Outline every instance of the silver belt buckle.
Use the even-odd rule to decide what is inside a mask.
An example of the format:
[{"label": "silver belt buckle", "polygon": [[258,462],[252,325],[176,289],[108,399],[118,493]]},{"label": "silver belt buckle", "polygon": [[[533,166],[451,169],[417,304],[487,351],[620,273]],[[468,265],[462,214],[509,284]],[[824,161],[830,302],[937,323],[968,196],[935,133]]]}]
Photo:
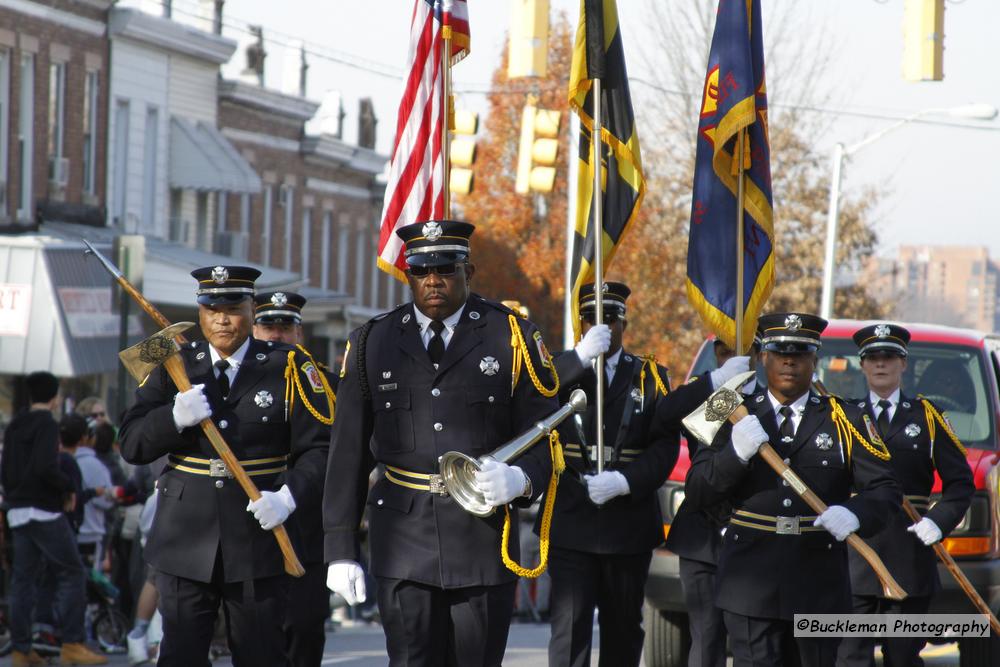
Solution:
[{"label": "silver belt buckle", "polygon": [[776,516],[776,533],[783,535],[800,535],[800,516],[788,517]]},{"label": "silver belt buckle", "polygon": [[448,492],[446,487],[440,474],[431,474],[428,479],[429,492],[443,496],[447,496]]},{"label": "silver belt buckle", "polygon": [[[604,459],[604,463],[606,464],[611,462],[613,454],[613,448],[605,446],[603,449]],[[589,446],[589,457],[592,461],[596,461],[597,457],[597,446]]]},{"label": "silver belt buckle", "polygon": [[233,476],[222,459],[210,459],[209,473],[210,477],[224,477],[233,478]]}]

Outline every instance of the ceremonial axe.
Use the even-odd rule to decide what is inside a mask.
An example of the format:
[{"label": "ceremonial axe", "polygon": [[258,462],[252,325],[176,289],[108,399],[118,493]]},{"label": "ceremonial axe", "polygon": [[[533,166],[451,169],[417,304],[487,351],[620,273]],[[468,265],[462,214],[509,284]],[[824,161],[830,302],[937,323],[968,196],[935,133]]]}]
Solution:
[{"label": "ceremonial axe", "polygon": [[[179,352],[178,343],[184,344],[187,340],[180,334],[195,325],[189,322],[171,324],[125,277],[122,272],[88,242],[83,240],[88,249],[84,254],[93,254],[118,283],[163,330],[118,354],[126,368],[141,384],[157,366],[163,365],[179,392],[184,392],[192,387]],[[213,448],[252,502],[261,498],[261,493],[247,474],[211,419],[203,419],[200,425]],[[295,553],[285,526],[281,524],[272,530],[283,555],[285,571],[292,576],[301,577],[305,571]]]},{"label": "ceremonial axe", "polygon": [[[755,371],[747,371],[732,378],[710,396],[708,400],[682,420],[684,427],[702,442],[710,446],[723,423],[727,420],[734,424],[749,414],[743,403],[743,397],[738,390],[755,375]],[[822,514],[828,507],[782,459],[769,443],[763,443],[758,451],[759,456],[818,514]],[[883,588],[883,597],[901,601],[907,594],[894,579],[874,550],[853,532],[846,540],[869,564],[876,574]]]}]

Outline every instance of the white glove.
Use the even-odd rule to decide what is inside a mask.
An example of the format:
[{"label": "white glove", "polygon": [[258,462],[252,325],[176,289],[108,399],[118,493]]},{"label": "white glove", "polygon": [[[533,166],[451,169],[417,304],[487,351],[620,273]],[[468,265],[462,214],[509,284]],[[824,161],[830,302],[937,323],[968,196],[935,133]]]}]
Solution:
[{"label": "white glove", "polygon": [[475,473],[476,483],[484,495],[485,501],[495,507],[505,505],[517,498],[523,496],[525,492],[527,475],[518,467],[499,462],[489,457],[484,463],[479,471]]},{"label": "white glove", "polygon": [[606,353],[610,347],[611,337],[611,333],[607,324],[600,324],[593,326],[589,329],[575,348],[576,353],[584,366],[588,365],[602,353]]},{"label": "white glove", "polygon": [[262,491],[259,500],[248,502],[247,511],[252,512],[264,530],[271,530],[282,524],[295,509],[296,504],[287,484],[281,487],[278,492]]},{"label": "white glove", "polygon": [[734,356],[725,361],[722,366],[710,372],[710,376],[713,390],[717,389],[730,379],[741,373],[749,371],[749,366],[750,360],[748,356]]},{"label": "white glove", "polygon": [[362,568],[357,562],[350,560],[333,561],[329,566],[326,583],[328,589],[342,596],[350,606],[362,603],[366,600],[366,589],[364,573]]},{"label": "white glove", "polygon": [[929,518],[923,517],[919,522],[907,528],[907,531],[911,532],[928,547],[941,540],[943,536],[942,532],[937,524]]},{"label": "white glove", "polygon": [[209,418],[212,414],[208,401],[203,392],[204,384],[198,384],[185,391],[175,395],[172,413],[176,427],[180,430],[199,424],[203,420]]},{"label": "white glove", "polygon": [[837,505],[833,505],[828,507],[814,522],[815,526],[824,528],[838,541],[843,541],[852,533],[858,530],[860,524],[856,515],[845,507]]},{"label": "white glove", "polygon": [[746,463],[756,454],[762,444],[769,441],[769,437],[758,419],[755,415],[747,415],[734,425],[731,436],[734,448],[740,460]]},{"label": "white glove", "polygon": [[628,494],[630,490],[627,479],[620,471],[605,471],[595,475],[584,475],[590,500],[598,505],[602,505],[614,497]]}]

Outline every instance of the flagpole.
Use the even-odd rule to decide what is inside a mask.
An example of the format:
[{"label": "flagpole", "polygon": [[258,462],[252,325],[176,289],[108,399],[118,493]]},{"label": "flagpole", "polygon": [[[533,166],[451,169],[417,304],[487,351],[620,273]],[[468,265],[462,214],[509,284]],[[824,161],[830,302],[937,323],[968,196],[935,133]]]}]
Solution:
[{"label": "flagpole", "polygon": [[738,133],[737,156],[738,163],[737,202],[737,240],[736,247],[737,259],[735,323],[735,349],[737,355],[743,355],[745,351],[743,346],[744,334],[743,330],[744,310],[744,153],[745,129],[741,128]]},{"label": "flagpole", "polygon": [[[601,79],[595,77],[592,88],[593,99],[592,148],[592,161],[594,178],[592,193],[593,211],[594,267],[595,325],[603,324],[603,237],[601,171],[601,132],[602,126],[601,103]],[[602,352],[596,359],[596,453],[598,474],[604,471],[604,420],[603,409],[605,389],[605,357]]]},{"label": "flagpole", "polygon": [[451,98],[451,56],[452,30],[450,25],[444,25],[442,29],[442,70],[443,74],[442,129],[441,145],[443,164],[443,217],[451,220],[450,195],[450,126],[452,121]]}]

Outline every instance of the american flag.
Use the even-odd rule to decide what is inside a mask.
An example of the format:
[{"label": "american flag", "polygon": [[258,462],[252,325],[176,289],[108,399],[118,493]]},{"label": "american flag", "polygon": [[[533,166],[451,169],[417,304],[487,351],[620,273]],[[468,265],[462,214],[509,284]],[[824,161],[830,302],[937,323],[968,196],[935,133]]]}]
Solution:
[{"label": "american flag", "polygon": [[432,219],[440,219],[444,214],[444,157],[442,153],[443,94],[444,74],[441,59],[443,27],[450,27],[452,35],[451,63],[456,63],[469,53],[470,39],[467,0],[415,0],[411,24],[409,47],[410,61],[398,113],[396,133],[385,194],[378,250],[378,267],[402,280],[405,267],[402,242],[394,233],[400,226]]}]

